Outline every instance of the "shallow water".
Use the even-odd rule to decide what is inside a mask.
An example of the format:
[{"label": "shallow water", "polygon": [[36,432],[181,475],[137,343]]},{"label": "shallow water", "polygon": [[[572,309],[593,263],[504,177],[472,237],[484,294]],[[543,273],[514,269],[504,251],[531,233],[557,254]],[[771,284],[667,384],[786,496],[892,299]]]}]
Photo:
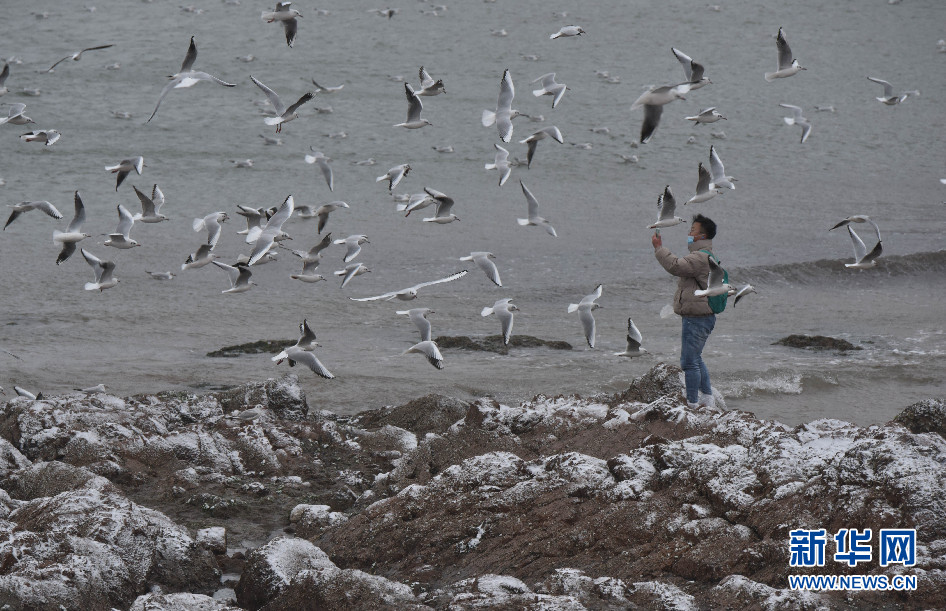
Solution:
[{"label": "shallow water", "polygon": [[[50,17],[38,20],[39,5],[8,12],[0,57],[18,56],[0,103],[23,102],[38,128],[62,131],[62,140],[51,148],[17,141],[23,126],[0,125],[0,196],[5,203],[47,198],[68,217],[59,223],[36,212],[22,216],[0,236],[0,346],[22,358],[0,357],[0,384],[56,393],[104,382],[114,394],[214,388],[282,374],[266,354],[214,360],[204,354],[227,344],[292,337],[306,317],[323,345],[317,352],[336,380],[297,370],[312,405],[348,414],[432,392],[513,402],[539,394],[618,392],[657,362],[679,359],[679,319],[658,317],[675,285],[653,258],[649,230],[657,196],[668,183],[681,203],[693,193],[697,167],[714,144],[738,187],[697,207],[721,226],[714,248],[736,283],[751,282],[759,291],[723,313],[703,355],[728,405],[792,424],[826,416],[866,424],[888,420],[909,403],[945,392],[946,240],[943,236],[946,82],[928,76],[941,73],[946,56],[936,51],[946,8],[938,1],[824,6],[820,3],[731,2],[718,12],[678,2],[630,8],[617,1],[572,4],[531,1],[514,3],[453,3],[440,18],[421,14],[413,2],[390,21],[373,15],[369,2],[325,3],[329,16],[305,6],[294,49],[287,49],[280,26],[260,21],[261,6],[207,3],[199,15],[162,3],[97,2],[93,13],[77,5],[49,7]],[[245,294],[222,295],[227,275],[212,266],[180,272],[180,264],[204,239],[190,229],[193,218],[221,209],[231,215],[216,251],[226,262],[245,252],[235,205],[277,206],[291,193],[298,206],[345,199],[352,209],[334,212],[327,227],[335,238],[362,232],[370,238],[358,259],[373,270],[340,291],[332,271],[343,268],[341,246],[328,250],[320,270],[329,280],[311,286],[288,279],[300,267],[287,251],[274,263],[252,268],[258,286]],[[447,351],[445,369],[437,372],[420,355],[400,355],[418,336],[399,309],[431,306],[434,336],[498,334],[500,324],[478,312],[504,296],[519,304],[514,333],[569,341],[575,350],[514,349],[507,355]],[[480,126],[481,110],[494,107],[504,68],[517,84],[516,108],[546,121],[516,120],[510,156],[526,158],[521,139],[545,124],[560,126],[567,143],[540,142],[532,168],[517,167],[504,187],[482,165],[493,160],[497,130]],[[671,45],[702,62],[713,83],[666,107],[651,143],[635,147],[643,112],[628,110],[645,86],[682,80]],[[68,223],[75,189],[81,191],[89,216],[83,248],[116,263],[120,286],[102,293],[81,290],[93,274],[79,253],[58,268],[51,231]],[[438,225],[400,216],[378,175],[405,161],[414,169],[394,192],[415,194],[427,185],[454,196],[460,222]],[[100,245],[117,223],[116,204],[138,208],[131,184],[147,191],[157,181],[166,195],[168,223],[134,226],[140,248],[120,252]],[[317,95],[282,132],[283,146],[265,146],[260,134],[272,135],[253,101],[263,98],[250,73],[291,100],[319,83],[346,86],[338,93]],[[474,249],[495,252],[504,287],[494,287],[475,266],[461,281],[426,288],[414,303],[349,301],[409,286],[470,266],[457,260]],[[884,254],[875,270],[848,271],[852,245],[844,232],[826,230],[849,214],[869,214],[883,230]],[[231,90],[208,83],[169,92],[153,122],[146,123],[167,75],[176,72],[192,34],[200,52],[195,66],[239,85]],[[416,85],[419,65],[445,82],[447,95],[423,99],[430,128],[395,130],[407,110],[400,75]],[[802,351],[770,345],[792,332],[842,337],[864,350],[843,354]],[[602,283],[596,349],[587,349],[577,317],[565,309]],[[775,68],[774,36],[780,25],[806,72],[767,84],[761,75]],[[515,223],[526,211],[519,178],[532,190],[560,237]],[[558,107],[531,95],[532,80],[551,70],[570,87]],[[610,354],[623,349],[627,317],[640,327],[650,356],[626,361]],[[892,108],[874,101],[880,90],[867,74],[922,93]],[[104,166],[140,153],[148,166],[118,189]],[[783,125],[780,102],[801,105],[814,126],[807,143],[799,144],[799,128]],[[333,158],[336,192],[330,193],[317,169],[302,161],[310,146]],[[314,221],[294,218],[287,225],[294,248],[308,248],[318,240]],[[56,60],[80,48],[113,42],[116,46],[42,73]],[[684,117],[715,105],[729,120],[695,128]],[[686,224],[663,230],[664,242],[678,255],[685,251]],[[584,37],[550,41],[547,36],[566,23],[582,24]],[[178,271],[171,282],[152,281],[144,270]],[[604,69],[621,81],[609,84],[594,72]],[[248,158],[255,166],[241,170],[230,161]],[[432,146],[454,145],[451,155],[434,152]],[[40,88],[39,97],[19,95],[23,88]],[[133,113],[130,121],[114,118],[116,109]],[[637,164],[623,163],[620,154],[640,156]],[[837,112],[816,112],[813,106],[831,104]],[[376,166],[352,165],[371,156]]]}]

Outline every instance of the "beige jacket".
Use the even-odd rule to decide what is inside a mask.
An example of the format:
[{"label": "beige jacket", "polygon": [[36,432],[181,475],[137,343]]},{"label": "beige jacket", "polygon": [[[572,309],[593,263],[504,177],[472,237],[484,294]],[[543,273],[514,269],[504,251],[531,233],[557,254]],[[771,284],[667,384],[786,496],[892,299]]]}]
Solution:
[{"label": "beige jacket", "polygon": [[689,317],[707,316],[713,314],[706,297],[698,297],[693,294],[697,290],[705,290],[709,271],[709,257],[706,253],[698,251],[705,249],[712,252],[712,240],[700,240],[688,245],[690,253],[684,257],[676,257],[664,245],[655,250],[655,256],[664,269],[673,275],[679,277],[678,286],[674,296],[673,309],[676,314]]}]

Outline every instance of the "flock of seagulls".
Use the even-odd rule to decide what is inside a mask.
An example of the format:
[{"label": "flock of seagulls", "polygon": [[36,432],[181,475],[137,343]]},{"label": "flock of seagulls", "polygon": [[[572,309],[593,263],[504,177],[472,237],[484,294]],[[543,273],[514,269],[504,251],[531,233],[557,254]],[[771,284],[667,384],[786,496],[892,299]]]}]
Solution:
[{"label": "flock of seagulls", "polygon": [[[302,261],[302,269],[289,277],[309,284],[327,280],[319,271],[325,249],[332,245],[345,246],[344,269],[334,271],[342,289],[359,276],[372,271],[356,260],[369,237],[360,233],[333,240],[330,232],[322,236],[331,214],[350,207],[345,201],[334,201],[316,208],[296,206],[291,194],[278,207],[256,208],[240,205],[237,213],[246,219],[245,242],[252,247],[249,255],[231,264],[220,261],[214,251],[229,215],[222,210],[194,219],[192,229],[206,236],[180,267],[182,272],[212,264],[228,273],[229,286],[221,293],[236,294],[252,290],[254,269],[275,257],[279,249],[288,250]],[[703,65],[675,47],[670,48],[685,73],[682,82],[651,87],[634,101],[629,110],[643,109],[640,144],[652,141],[666,106],[712,83]],[[136,223],[156,223],[169,220],[161,211],[165,203],[165,195],[155,183],[150,195],[133,186],[142,210],[134,214],[121,204],[117,205],[118,225],[102,246],[129,250],[140,245],[131,235]],[[865,215],[851,215],[830,229],[846,227],[854,247],[854,262],[844,266],[859,269],[874,266],[883,249],[878,225]],[[423,116],[422,99],[447,94],[443,79],[434,79],[422,65],[418,71],[419,85],[403,82],[407,107],[406,120],[392,126],[416,131],[433,124]],[[486,128],[495,125],[501,143],[511,142],[515,119],[531,117],[513,108],[515,88],[509,68],[502,72],[495,110],[482,110],[481,122]],[[702,204],[735,188],[736,179],[727,174],[716,147],[711,145],[707,165],[700,161],[695,192],[683,205]],[[345,84],[326,88],[312,79],[314,88],[288,105],[274,90],[252,75],[248,78],[264,93],[275,112],[263,120],[279,134],[287,123],[299,118],[299,108],[319,94],[338,94]],[[194,70],[198,48],[192,35],[180,71],[170,76],[161,90],[148,122],[153,120],[171,89],[189,88],[204,80],[229,88],[237,86],[206,72]],[[396,208],[407,215],[432,206],[436,212],[421,221],[440,225],[458,221],[453,197],[427,186],[422,193],[406,196]],[[306,319],[301,322],[299,340],[272,358],[275,363],[302,364],[326,380],[336,377],[312,353],[319,345]],[[422,354],[436,369],[444,368],[444,358],[433,338],[428,316],[436,312],[424,306],[395,312],[408,316],[421,338],[403,354]],[[70,258],[81,241],[92,236],[82,231],[87,215],[78,190],[74,196],[75,212],[65,231],[53,230],[53,241],[62,247],[56,260],[57,266]],[[458,281],[469,273],[463,269],[444,277],[367,297],[349,297],[354,302],[416,301],[422,288]],[[290,238],[283,226],[293,216],[316,219],[320,241],[308,249],[293,250],[280,243]],[[577,312],[588,348],[596,348],[595,312],[604,289],[600,283],[593,292],[567,307],[567,313]],[[80,253],[93,271],[93,281],[84,284],[85,290],[101,292],[117,285],[116,264],[82,248]],[[766,81],[792,77],[805,70],[794,56],[781,27],[776,36],[777,70],[763,74]],[[292,48],[302,14],[287,2],[278,2],[274,10],[261,13],[262,21],[283,25],[287,46]],[[738,288],[723,281],[723,271],[711,257],[707,288],[696,295],[735,295],[734,304],[756,289],[748,284]],[[505,346],[512,337],[514,314],[520,308],[507,296],[482,309],[481,316],[497,316]],[[550,221],[540,214],[540,202],[520,179],[520,187],[526,202],[526,217],[516,219],[520,226],[540,227],[553,238],[558,236]],[[558,109],[568,88],[552,71],[532,80],[534,97],[551,97],[551,109]],[[658,219],[647,227],[658,230],[687,222],[676,214],[676,202],[669,184],[658,197]],[[526,166],[531,167],[540,141],[551,140],[562,145],[566,140],[558,127],[551,124],[518,141],[528,147]],[[459,259],[474,263],[495,287],[503,287],[494,253],[481,249]],[[3,230],[29,211],[37,210],[56,220],[64,217],[49,201],[25,201],[13,205]],[[494,142],[495,158],[483,168],[498,173],[498,186],[504,186],[518,162],[511,160],[509,150]],[[116,193],[130,174],[142,175],[145,158],[135,155],[104,168],[116,176]],[[332,159],[312,146],[304,161],[317,166],[330,192],[336,191]],[[631,318],[627,320],[626,349],[614,355],[633,358],[644,354],[642,334]],[[413,168],[403,162],[377,177],[391,195]],[[883,96],[875,98],[887,106],[897,105],[918,92],[896,92],[889,82],[869,76],[869,80],[884,87]],[[805,143],[812,129],[800,106],[779,104],[793,113],[783,121],[801,127],[800,143]],[[22,103],[9,104],[0,124],[25,125],[33,123]],[[697,126],[727,120],[714,105],[684,118]],[[23,134],[20,139],[52,146],[62,137],[58,131],[46,129]],[[867,222],[876,230],[876,245],[869,251],[850,225]],[[79,61],[84,53],[113,48],[112,43],[81,49],[55,62],[46,72],[51,73],[66,60]],[[565,25],[548,39],[580,37],[587,33],[580,25]],[[10,68],[6,62],[0,73],[0,95],[5,94]],[[177,274],[167,271],[148,271],[155,280],[171,281]],[[282,140],[261,134],[266,144],[281,146]],[[398,13],[396,8],[377,12],[389,19]],[[442,153],[454,152],[452,147],[431,147]],[[373,165],[373,158],[359,164]]]}]

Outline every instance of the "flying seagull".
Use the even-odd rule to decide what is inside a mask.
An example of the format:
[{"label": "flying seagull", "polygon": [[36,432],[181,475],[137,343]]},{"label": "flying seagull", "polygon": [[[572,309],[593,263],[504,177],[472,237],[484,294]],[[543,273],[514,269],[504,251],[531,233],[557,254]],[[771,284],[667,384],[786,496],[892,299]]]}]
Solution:
[{"label": "flying seagull", "polygon": [[601,307],[596,301],[602,294],[603,285],[599,284],[593,292],[585,297],[578,303],[573,303],[569,305],[567,309],[568,313],[579,312],[579,317],[582,324],[586,340],[590,348],[594,348],[596,327],[594,318],[592,312]]},{"label": "flying seagull", "polygon": [[538,214],[538,202],[531,192],[525,186],[520,179],[521,188],[527,200],[528,208],[528,218],[517,218],[518,225],[525,226],[531,225],[544,227],[549,235],[557,238],[557,233],[548,220]]},{"label": "flying seagull", "polygon": [[62,244],[62,248],[56,260],[57,266],[65,261],[75,252],[77,242],[91,235],[81,231],[82,226],[86,219],[85,207],[77,190],[74,196],[74,201],[75,213],[65,232],[54,230],[53,235],[54,242]]},{"label": "flying seagull", "polygon": [[484,317],[494,314],[500,320],[504,345],[508,345],[512,334],[513,322],[513,311],[520,311],[517,306],[511,303],[513,298],[498,299],[491,307],[484,307],[480,315]]},{"label": "flying seagull", "polygon": [[442,93],[446,95],[442,79],[434,80],[425,69],[422,65],[419,70],[419,76],[421,83],[421,90],[416,92],[416,95],[421,96],[434,96]]},{"label": "flying seagull", "polygon": [[81,253],[93,270],[95,282],[87,282],[84,286],[85,290],[98,290],[101,292],[109,288],[116,286],[119,280],[113,277],[115,266],[114,262],[100,260],[85,249],[81,249]]},{"label": "flying seagull", "polygon": [[235,87],[235,84],[228,83],[208,73],[200,71],[196,71],[192,69],[194,63],[197,57],[197,50],[193,35],[190,39],[189,47],[184,60],[178,73],[169,77],[169,80],[162,90],[151,117],[149,117],[148,122],[152,120],[164,98],[171,89],[178,88],[187,88],[191,87],[202,80],[210,80],[220,85],[227,87]]},{"label": "flying seagull", "polygon": [[770,82],[777,78],[786,78],[794,75],[807,68],[802,67],[794,57],[790,48],[782,33],[782,29],[780,26],[776,39],[778,58],[777,70],[774,72],[769,72],[765,73],[765,80]]},{"label": "flying seagull", "polygon": [[275,109],[276,116],[263,118],[266,125],[277,125],[276,133],[281,132],[283,123],[291,121],[299,116],[296,111],[301,105],[311,100],[316,95],[312,92],[307,92],[292,105],[286,106],[275,92],[251,75],[250,78],[266,95]]},{"label": "flying seagull", "polygon": [[112,166],[105,166],[106,171],[117,174],[117,178],[115,190],[117,191],[119,187],[131,171],[135,171],[139,176],[144,166],[144,160],[142,156],[132,158],[127,158]]},{"label": "flying seagull", "polygon": [[435,313],[433,309],[422,307],[424,308],[414,308],[402,311],[397,311],[396,314],[401,315],[407,315],[418,330],[422,341],[427,341],[431,340],[431,325],[427,318],[428,315]]},{"label": "flying seagull", "polygon": [[681,217],[675,216],[675,208],[676,204],[675,199],[668,184],[663,193],[658,196],[657,208],[658,210],[658,220],[653,224],[648,226],[649,229],[656,229],[673,226],[686,221]]},{"label": "flying seagull", "polygon": [[84,52],[105,49],[115,46],[112,44],[107,44],[83,49],[65,57],[59,60],[50,67],[46,72],[49,73],[53,71],[56,66],[65,61],[71,59],[78,62]]},{"label": "flying seagull", "polygon": [[62,214],[56,209],[54,205],[47,201],[29,201],[11,205],[12,211],[5,224],[3,230],[22,214],[31,210],[39,210],[43,212],[47,215],[55,219],[63,219]]},{"label": "flying seagull", "polygon": [[503,186],[511,173],[511,164],[508,159],[509,155],[509,151],[499,145],[494,143],[494,147],[497,151],[493,163],[488,163],[484,166],[486,170],[498,170],[500,175],[499,180],[499,186]]},{"label": "flying seagull", "polygon": [[418,343],[406,350],[403,354],[418,353],[423,354],[432,365],[438,369],[443,369],[444,365],[442,356],[436,343],[430,340],[426,340]]},{"label": "flying seagull", "polygon": [[527,167],[531,169],[531,164],[539,141],[546,138],[550,138],[560,143],[564,143],[563,135],[557,126],[548,126],[535,132],[527,138],[519,142],[528,144],[527,163]]},{"label": "flying seagull", "polygon": [[469,256],[461,257],[460,261],[473,261],[486,275],[494,284],[501,287],[502,284],[498,270],[496,266],[492,261],[495,257],[492,252],[480,251],[473,251]]},{"label": "flying seagull", "polygon": [[685,95],[691,87],[690,83],[682,83],[675,85],[668,85],[651,88],[639,97],[631,106],[632,111],[640,107],[644,107],[644,116],[640,136],[640,143],[648,143],[659,125],[664,106],[677,99],[686,99]]},{"label": "flying seagull", "polygon": [[334,181],[332,168],[327,162],[332,160],[319,151],[315,151],[314,147],[310,147],[314,154],[306,154],[304,160],[310,164],[317,164],[321,171],[331,192],[334,192]]},{"label": "flying seagull", "polygon": [[298,26],[297,17],[301,19],[302,15],[298,10],[290,8],[291,2],[277,2],[274,11],[261,13],[261,18],[268,23],[272,23],[276,21],[280,21],[285,29],[285,34],[287,45],[291,48],[296,35]]},{"label": "flying seagull", "polygon": [[647,351],[641,348],[642,338],[640,331],[633,322],[631,318],[628,318],[628,327],[626,339],[627,345],[624,352],[614,353],[617,356],[633,357],[640,356]]},{"label": "flying seagull", "polygon": [[372,297],[360,298],[350,298],[351,300],[360,301],[390,300],[396,298],[403,301],[409,301],[416,298],[419,290],[425,287],[452,281],[459,279],[468,274],[467,270],[462,270],[451,275],[437,280],[424,282],[415,285],[401,290],[393,291]]},{"label": "flying seagull", "polygon": [[802,129],[800,140],[803,144],[807,139],[811,130],[811,123],[804,117],[802,108],[795,105],[780,103],[779,106],[790,110],[794,113],[792,117],[784,117],[783,120],[788,125],[799,125]]},{"label": "flying seagull", "polygon": [[703,65],[693,60],[683,52],[673,47],[671,49],[683,68],[685,73],[686,81],[690,86],[689,89],[694,90],[711,83],[710,79],[703,76],[704,70]]},{"label": "flying seagull", "polygon": [[511,108],[515,93],[513,82],[507,67],[503,74],[500,85],[500,91],[495,111],[484,110],[481,119],[482,125],[488,127],[496,123],[501,140],[508,143],[512,136],[513,128],[512,119],[519,116],[525,116],[517,110]]},{"label": "flying seagull", "polygon": [[404,82],[405,92],[408,102],[407,118],[405,122],[393,125],[396,127],[403,127],[407,129],[419,129],[432,123],[426,119],[420,117],[423,106],[418,96],[414,91],[410,84]]}]

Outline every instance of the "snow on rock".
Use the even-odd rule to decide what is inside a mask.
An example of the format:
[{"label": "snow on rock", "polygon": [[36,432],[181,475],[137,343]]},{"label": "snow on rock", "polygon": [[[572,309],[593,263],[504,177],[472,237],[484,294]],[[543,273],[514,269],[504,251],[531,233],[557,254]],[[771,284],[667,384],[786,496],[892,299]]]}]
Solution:
[{"label": "snow on rock", "polygon": [[296,526],[296,534],[300,537],[307,539],[320,536],[327,529],[342,524],[348,520],[347,516],[340,512],[333,512],[328,505],[318,505],[300,504],[293,508],[290,514],[289,521]]},{"label": "snow on rock", "polygon": [[213,561],[202,554],[186,531],[158,512],[131,502],[106,480],[82,469],[53,463],[42,463],[15,473],[6,481],[14,494],[22,490],[29,499],[14,509],[0,525],[0,556],[15,560],[0,573],[0,600],[17,601],[24,608],[86,608],[127,607],[148,584],[162,584],[173,588],[213,574]]},{"label": "snow on rock", "polygon": [[240,607],[236,607],[202,594],[181,593],[165,594],[153,594],[149,593],[138,597],[131,606],[129,611],[241,611]]},{"label": "snow on rock", "polygon": [[236,589],[238,603],[245,608],[258,609],[281,593],[299,572],[308,569],[337,568],[323,551],[307,540],[283,537],[277,537],[264,545],[247,553],[246,565]]},{"label": "snow on rock", "polygon": [[215,554],[219,554],[226,553],[227,547],[227,541],[226,528],[217,526],[198,530],[196,534],[196,541],[199,546]]},{"label": "snow on rock", "polygon": [[355,569],[341,569],[333,566],[314,570],[303,570],[296,574],[288,585],[262,609],[266,611],[283,611],[289,609],[361,609],[402,611],[418,611],[432,609],[418,600],[409,586]]}]

